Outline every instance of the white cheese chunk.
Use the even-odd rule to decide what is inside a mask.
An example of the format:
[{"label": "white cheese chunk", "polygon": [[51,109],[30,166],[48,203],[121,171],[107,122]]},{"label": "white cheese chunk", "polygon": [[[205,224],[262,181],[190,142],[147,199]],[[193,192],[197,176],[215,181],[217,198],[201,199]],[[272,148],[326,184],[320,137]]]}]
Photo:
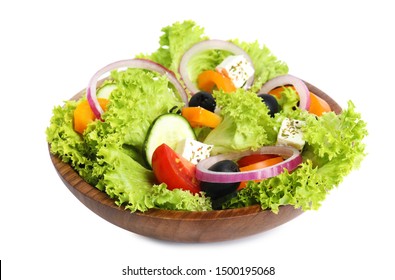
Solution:
[{"label": "white cheese chunk", "polygon": [[250,62],[248,62],[246,58],[242,55],[237,55],[233,56],[229,56],[222,61],[216,68],[216,70],[231,79],[233,83],[236,88],[241,88],[250,77],[254,75],[254,69]]},{"label": "white cheese chunk", "polygon": [[189,161],[194,164],[196,164],[201,160],[208,158],[210,155],[213,145],[208,145],[192,139],[188,138],[186,138],[178,143],[175,150],[177,153]]},{"label": "white cheese chunk", "polygon": [[301,129],[305,124],[305,122],[298,120],[292,120],[288,118],[286,118],[282,123],[278,134],[277,141],[277,145],[280,145],[291,146],[299,150],[302,150],[305,144],[305,142],[303,138],[303,134]]}]

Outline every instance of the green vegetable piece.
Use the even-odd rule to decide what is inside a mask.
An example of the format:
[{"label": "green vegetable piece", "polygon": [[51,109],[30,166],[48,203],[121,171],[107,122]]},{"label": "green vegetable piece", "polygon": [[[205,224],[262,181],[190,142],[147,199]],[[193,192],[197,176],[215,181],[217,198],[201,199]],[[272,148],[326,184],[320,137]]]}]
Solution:
[{"label": "green vegetable piece", "polygon": [[152,164],[152,156],[154,152],[157,147],[164,143],[174,150],[175,150],[178,143],[183,140],[188,138],[191,139],[196,140],[195,134],[192,128],[186,119],[180,115],[176,114],[168,113],[170,114],[164,114],[160,116],[153,122],[151,127],[147,135],[144,146],[145,154],[145,158],[149,166],[153,165]]}]

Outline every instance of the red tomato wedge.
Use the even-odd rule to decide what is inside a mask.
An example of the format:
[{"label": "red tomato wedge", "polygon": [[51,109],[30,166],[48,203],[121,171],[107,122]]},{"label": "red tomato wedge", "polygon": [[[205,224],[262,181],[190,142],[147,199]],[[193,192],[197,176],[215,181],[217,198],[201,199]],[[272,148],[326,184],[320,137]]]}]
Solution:
[{"label": "red tomato wedge", "polygon": [[196,166],[179,155],[172,149],[166,144],[162,144],[155,149],[152,158],[152,166],[154,174],[159,183],[165,183],[168,189],[172,190],[177,188],[179,189],[188,190],[192,193],[200,193],[200,182],[195,178]]},{"label": "red tomato wedge", "polygon": [[[240,167],[240,171],[248,171],[265,168],[279,163],[283,161],[283,158],[279,156],[275,156],[275,157],[270,158],[262,161],[256,162],[252,164],[242,167]],[[239,190],[245,188],[247,184],[247,181],[242,181],[244,182],[241,182],[237,190]],[[255,180],[255,182],[259,182],[259,180]]]}]

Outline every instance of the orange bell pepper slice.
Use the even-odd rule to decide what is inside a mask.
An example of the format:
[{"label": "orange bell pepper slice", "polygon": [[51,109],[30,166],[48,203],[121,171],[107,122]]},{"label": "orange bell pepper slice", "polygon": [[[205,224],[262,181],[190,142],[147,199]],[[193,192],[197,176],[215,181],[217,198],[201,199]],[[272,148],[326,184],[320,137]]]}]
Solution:
[{"label": "orange bell pepper slice", "polygon": [[[329,104],[323,99],[311,92],[310,93],[310,107],[308,111],[313,114],[317,116],[321,116],[323,113],[332,111],[332,110]],[[270,91],[269,94],[273,95],[280,100],[281,96],[281,92],[283,91],[283,87],[279,87]],[[290,87],[294,89],[293,85]]]},{"label": "orange bell pepper slice", "polygon": [[207,92],[212,93],[215,88],[222,90],[227,93],[230,93],[236,91],[236,88],[230,78],[219,72],[212,70],[206,70],[201,73],[198,77],[198,88],[202,90]]},{"label": "orange bell pepper slice", "polygon": [[[241,172],[248,171],[256,170],[259,169],[266,168],[279,163],[283,161],[283,158],[279,156],[271,158],[261,161],[242,167],[239,168]],[[245,181],[241,182],[237,190],[240,190],[246,187],[248,181]],[[259,182],[261,180],[254,180],[255,182]]]},{"label": "orange bell pepper slice", "polygon": [[190,124],[193,128],[198,127],[207,127],[214,128],[219,125],[219,124],[222,120],[222,118],[216,114],[204,108],[200,107],[184,107],[182,110],[181,114]]},{"label": "orange bell pepper slice", "polygon": [[[74,118],[74,130],[81,134],[83,134],[84,131],[89,123],[95,120],[96,118],[87,100],[85,100],[79,103],[74,111],[73,120]],[[98,98],[99,103],[101,107],[104,111],[107,109],[108,101],[109,103],[108,99],[100,98]]]},{"label": "orange bell pepper slice", "polygon": [[318,96],[310,92],[310,105],[309,112],[316,115],[317,116],[322,116],[323,113],[332,111],[330,105],[324,100]]}]

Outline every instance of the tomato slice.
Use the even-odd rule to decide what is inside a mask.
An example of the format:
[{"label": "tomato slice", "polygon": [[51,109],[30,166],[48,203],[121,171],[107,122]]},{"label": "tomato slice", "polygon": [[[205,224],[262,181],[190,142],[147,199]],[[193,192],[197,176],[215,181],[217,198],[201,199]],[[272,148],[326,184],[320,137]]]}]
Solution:
[{"label": "tomato slice", "polygon": [[162,144],[155,149],[152,158],[152,166],[154,174],[159,183],[165,183],[168,189],[172,190],[177,188],[179,189],[188,190],[194,193],[200,193],[200,183],[195,177],[196,168],[195,165],[183,158],[167,145],[166,144]]},{"label": "tomato slice", "polygon": [[262,161],[276,157],[278,157],[278,155],[268,154],[254,154],[246,156],[245,156],[241,158],[237,161],[237,163],[239,167],[240,168]]},{"label": "tomato slice", "polygon": [[[256,162],[252,164],[242,167],[240,167],[240,171],[248,171],[265,168],[279,163],[283,161],[283,158],[279,156],[274,156],[274,157],[266,159],[262,161]],[[237,190],[238,190],[242,189],[246,187],[248,181],[244,181],[242,182],[241,182]],[[255,182],[259,182],[261,180],[254,180]]]}]

